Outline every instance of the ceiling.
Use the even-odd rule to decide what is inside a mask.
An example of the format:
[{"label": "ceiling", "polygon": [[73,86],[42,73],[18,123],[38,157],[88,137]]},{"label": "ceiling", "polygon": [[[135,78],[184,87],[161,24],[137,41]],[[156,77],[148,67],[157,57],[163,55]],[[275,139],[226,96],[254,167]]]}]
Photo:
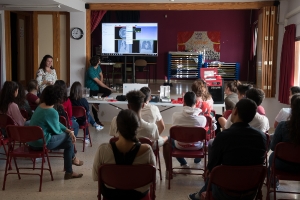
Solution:
[{"label": "ceiling", "polygon": [[[272,0],[174,0],[173,2],[169,0],[114,0],[0,0],[0,10],[4,10],[27,11],[64,11],[71,12],[82,11],[85,9],[84,6],[85,3],[122,3],[126,2],[127,3],[186,3],[221,2],[245,2],[268,1],[274,1]],[[51,6],[60,5],[61,8],[51,8],[49,7],[45,8],[41,7],[46,5]],[[12,5],[19,6],[21,7],[8,8],[4,6],[6,5]],[[33,7],[29,7],[23,8],[22,5],[29,6],[35,6]]]}]

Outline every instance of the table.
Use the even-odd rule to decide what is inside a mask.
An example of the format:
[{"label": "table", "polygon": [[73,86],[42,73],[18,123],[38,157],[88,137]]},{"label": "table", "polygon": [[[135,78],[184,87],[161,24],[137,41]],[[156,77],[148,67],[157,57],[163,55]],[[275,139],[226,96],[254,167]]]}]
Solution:
[{"label": "table", "polygon": [[[126,105],[129,103],[126,101],[112,101],[102,100],[89,97],[91,98],[86,98],[89,104],[96,103],[103,104],[107,104],[119,109],[123,110],[119,105]],[[157,106],[161,106],[168,107],[159,111],[162,112],[163,112],[172,108],[177,107],[181,107],[184,105],[182,104],[165,103],[161,102],[149,102],[152,104]],[[213,104],[213,108],[222,108],[222,112],[224,112],[225,108],[225,104],[224,103],[222,104]]]},{"label": "table", "polygon": [[105,71],[105,81],[107,86],[107,83],[110,88],[110,85],[108,73],[107,66],[116,64],[117,63],[110,62],[106,63],[102,62],[101,61],[100,66],[102,65],[106,66]]}]

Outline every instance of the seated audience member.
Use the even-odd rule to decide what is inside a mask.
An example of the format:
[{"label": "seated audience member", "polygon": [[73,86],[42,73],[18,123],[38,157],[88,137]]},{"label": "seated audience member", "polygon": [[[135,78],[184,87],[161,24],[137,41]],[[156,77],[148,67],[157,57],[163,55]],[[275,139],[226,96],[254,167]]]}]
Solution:
[{"label": "seated audience member", "polygon": [[28,102],[32,110],[35,110],[38,105],[40,101],[39,97],[37,96],[38,88],[38,82],[34,79],[32,80],[28,83],[27,88],[28,93],[26,95],[26,99]]},{"label": "seated audience member", "polygon": [[[294,94],[291,100],[291,114],[289,120],[280,122],[275,130],[275,131],[270,147],[272,151],[274,151],[277,144],[281,142],[288,142],[298,146],[300,145],[300,129],[299,125],[300,117],[300,94]],[[275,162],[275,168],[279,170],[295,173],[300,173],[300,164],[293,163],[285,161],[280,159],[276,159]],[[272,164],[274,157],[274,152],[272,152],[269,158],[269,169]],[[279,184],[277,181],[276,185],[278,188]]]},{"label": "seated audience member", "polygon": [[63,106],[64,110],[67,114],[68,118],[66,118],[69,122],[70,127],[74,130],[74,133],[76,137],[78,134],[79,129],[79,125],[76,120],[77,119],[73,117],[72,109],[72,105],[70,99],[68,98],[67,89],[66,83],[62,80],[55,80],[57,81],[53,84],[59,86],[60,86],[64,92],[63,94],[62,101],[58,103],[61,104]]},{"label": "seated audience member", "polygon": [[[213,169],[215,167],[220,165],[241,166],[262,165],[265,159],[266,145],[266,137],[265,133],[250,126],[249,124],[257,113],[256,111],[257,107],[255,101],[248,99],[241,99],[236,105],[232,112],[231,118],[230,119],[233,123],[231,127],[218,134],[215,139],[212,148],[211,158],[207,166],[206,177],[208,177],[202,189],[198,192],[191,194],[188,196],[190,200],[199,200],[202,192],[206,191],[208,184],[209,174]],[[247,191],[247,194],[243,194],[241,199],[240,192],[235,195],[233,190],[228,193],[215,185],[212,185],[212,194],[214,199],[228,199],[226,200],[235,199],[252,200],[256,194],[256,190],[251,191]]]},{"label": "seated audience member", "polygon": [[0,96],[0,113],[9,115],[15,122],[16,124],[14,125],[23,126],[24,126],[26,119],[24,119],[20,111],[18,106],[15,102],[16,98],[18,94],[18,85],[16,82],[10,81],[6,81],[3,86]]},{"label": "seated audience member", "polygon": [[[172,126],[196,127],[203,127],[203,129],[206,125],[206,119],[203,115],[199,115],[202,109],[196,108],[196,96],[194,92],[186,92],[184,96],[183,103],[183,108],[182,112],[177,112],[173,113],[172,120]],[[195,143],[185,143],[178,141],[174,140],[176,141],[172,141],[172,146],[175,148],[182,150],[198,150],[202,148],[203,148],[203,142],[199,141]],[[170,144],[164,146],[163,152],[165,160],[167,172],[166,173],[167,179],[169,175],[169,162],[172,162],[169,160],[170,152]],[[186,161],[185,158],[176,158],[180,164],[183,168],[188,168],[189,166]],[[196,158],[195,157],[194,162],[196,164],[200,163],[201,159],[202,158]],[[189,170],[183,169],[184,173],[185,172],[191,171]]]},{"label": "seated audience member", "polygon": [[213,109],[213,100],[211,95],[208,90],[207,85],[205,81],[201,79],[197,79],[199,80],[194,81],[191,87],[192,91],[196,94],[197,98],[196,107],[201,109],[202,110],[201,113],[206,114],[210,114]]},{"label": "seated audience member", "polygon": [[261,105],[261,104],[265,97],[265,94],[263,90],[256,88],[252,88],[246,92],[246,98],[251,99],[257,104],[257,113],[259,113],[261,115],[265,115],[265,110]]},{"label": "seated audience member", "polygon": [[[262,115],[257,112],[253,119],[249,124],[254,128],[261,130],[263,132],[265,132],[269,130],[269,121],[267,117],[263,115]],[[261,89],[253,88],[246,92],[246,98],[250,99],[259,104],[259,106],[264,97],[264,93]],[[224,127],[224,129],[228,129],[232,124],[231,119],[230,121],[231,116],[229,116]]]},{"label": "seated audience member", "polygon": [[[279,122],[283,121],[287,121],[287,120],[291,113],[291,108],[282,108],[277,115],[275,119],[274,126],[274,128],[276,128]],[[294,86],[290,88],[290,96],[289,98],[291,99],[293,95],[300,93],[300,87],[296,86]]]},{"label": "seated audience member", "polygon": [[[52,107],[56,104],[63,98],[64,92],[60,86],[48,85],[43,91],[41,97],[41,102],[35,111],[32,117],[30,122],[30,126],[40,126],[43,130],[45,141],[46,141],[47,149],[51,150],[64,149],[64,167],[65,171],[64,179],[81,178],[84,174],[75,173],[72,169],[72,165],[80,166],[84,163],[75,157],[74,151],[74,147],[73,143],[75,143],[76,139],[74,132],[68,129],[63,125],[59,121],[59,116],[57,111]],[[36,140],[38,141],[28,142],[29,146],[34,150],[39,150],[43,144],[41,140]]]},{"label": "seated audience member", "polygon": [[15,99],[15,103],[18,105],[19,109],[23,109],[26,110],[26,111],[28,115],[28,119],[25,120],[29,121],[33,113],[31,108],[28,102],[25,97],[25,91],[22,85],[23,84],[17,83],[18,85],[18,94],[16,98]]},{"label": "seated audience member", "polygon": [[[146,87],[144,87],[139,90],[145,95],[144,104],[144,106],[141,111],[141,117],[147,122],[156,124],[158,128],[159,134],[161,134],[165,128],[165,125],[163,119],[159,110],[157,106],[149,103],[149,102],[151,99],[151,92],[150,88]],[[167,140],[167,137],[164,138]]]},{"label": "seated audience member", "polygon": [[[164,144],[164,140],[159,134],[158,130],[157,125],[153,123],[149,123],[142,119],[141,115],[141,111],[144,105],[144,101],[145,95],[140,91],[131,91],[126,94],[126,98],[128,101],[128,108],[136,113],[140,121],[140,125],[137,129],[137,138],[142,137],[146,137],[153,141],[159,140],[158,141],[160,147]],[[114,117],[111,122],[110,131],[109,130],[109,135],[113,136],[118,137],[117,125],[116,121],[117,117]]]},{"label": "seated audience member", "polygon": [[[87,119],[90,124],[98,131],[102,130],[103,128],[103,127],[96,123],[92,116],[91,116],[89,108],[89,105],[86,99],[82,97],[82,92],[83,94],[82,87],[82,86],[80,82],[74,82],[71,87],[70,92],[70,96],[69,98],[72,104],[72,106],[81,106],[85,108],[86,112]],[[80,117],[82,118],[77,118],[77,120],[78,124],[82,126],[83,125],[87,122],[86,121],[85,117]],[[86,137],[85,141],[88,145],[90,142],[88,136],[89,132],[87,130],[86,132]]]},{"label": "seated audience member", "polygon": [[228,118],[231,113],[232,109],[234,108],[236,103],[237,103],[239,99],[238,100],[237,90],[237,86],[241,84],[240,82],[235,80],[236,81],[230,81],[226,83],[225,89],[224,94],[225,92],[226,97],[224,101],[225,103],[225,107],[226,111],[223,114],[223,115],[216,114],[217,127],[216,132],[217,133],[218,133],[222,130],[220,130],[221,126],[218,119],[223,116],[226,120]]},{"label": "seated audience member", "polygon": [[[117,130],[119,137],[118,141],[114,142],[101,144],[98,149],[95,156],[93,166],[92,175],[94,181],[98,181],[98,171],[100,166],[106,164],[128,165],[145,164],[150,164],[155,166],[155,157],[151,147],[147,144],[142,144],[138,142],[137,135],[137,130],[140,125],[140,120],[138,116],[135,111],[129,110],[123,110],[119,112],[119,113],[115,121],[116,122]],[[107,199],[141,199],[146,196],[149,190],[149,185],[140,188],[136,188],[135,190],[126,191],[113,188],[108,185],[103,184],[101,187],[103,197]]]}]

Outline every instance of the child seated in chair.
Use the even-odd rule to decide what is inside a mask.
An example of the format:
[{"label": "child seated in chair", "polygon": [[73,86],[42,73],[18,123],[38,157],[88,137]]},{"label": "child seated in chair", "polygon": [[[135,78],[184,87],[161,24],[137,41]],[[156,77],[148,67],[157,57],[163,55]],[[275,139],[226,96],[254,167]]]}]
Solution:
[{"label": "child seated in chair", "polygon": [[[92,172],[94,181],[98,181],[98,171],[100,166],[106,164],[129,165],[143,164],[147,164],[156,165],[155,158],[153,151],[150,145],[146,144],[142,144],[138,141],[137,136],[137,129],[140,125],[140,121],[139,118],[135,112],[131,110],[121,110],[116,119],[117,130],[119,137],[118,141],[114,142],[101,144],[98,149],[95,156],[93,166],[93,170]],[[101,188],[104,198],[111,199],[127,199],[136,200],[144,198],[148,193],[149,189],[149,185],[145,185],[144,187],[133,189],[135,190],[122,190],[113,188],[108,185],[103,184]]]}]

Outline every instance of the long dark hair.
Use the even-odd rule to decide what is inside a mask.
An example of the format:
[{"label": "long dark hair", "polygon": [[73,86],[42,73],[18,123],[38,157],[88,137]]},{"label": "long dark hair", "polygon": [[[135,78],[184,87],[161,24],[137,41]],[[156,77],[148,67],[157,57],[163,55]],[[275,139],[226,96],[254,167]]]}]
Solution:
[{"label": "long dark hair", "polygon": [[19,107],[23,107],[25,105],[26,101],[25,91],[21,83],[17,82],[19,91],[18,90],[18,94],[16,98],[15,97],[15,102]]},{"label": "long dark hair", "polygon": [[289,135],[291,142],[297,145],[300,145],[300,107],[300,95],[296,94],[292,96],[291,103],[291,111],[290,120],[287,122],[288,124]]},{"label": "long dark hair", "polygon": [[[50,55],[45,55],[42,60],[40,64],[39,69],[43,69],[45,72],[46,62],[49,57],[50,58],[53,60],[53,57]],[[52,65],[50,68],[53,69],[54,69]]]},{"label": "long dark hair", "polygon": [[73,83],[70,90],[70,97],[69,97],[70,99],[79,100],[82,98],[82,92],[83,94],[82,87],[82,86],[80,82],[77,81]]},{"label": "long dark hair", "polygon": [[6,81],[3,86],[2,91],[1,89],[0,100],[0,112],[3,113],[7,113],[8,109],[8,105],[13,102],[15,101],[15,93],[18,88],[18,84],[12,81]]},{"label": "long dark hair", "polygon": [[139,119],[137,115],[134,111],[127,109],[128,110],[124,110],[120,111],[118,115],[116,120],[117,124],[117,129],[122,136],[127,140],[132,141],[136,143],[139,142],[136,136],[137,133],[136,132],[137,129],[140,125]]},{"label": "long dark hair", "polygon": [[68,98],[67,93],[67,87],[66,83],[62,80],[55,80],[57,81],[53,84],[59,86],[62,88],[63,92],[62,102],[60,103],[65,103],[63,102],[67,101]]}]

